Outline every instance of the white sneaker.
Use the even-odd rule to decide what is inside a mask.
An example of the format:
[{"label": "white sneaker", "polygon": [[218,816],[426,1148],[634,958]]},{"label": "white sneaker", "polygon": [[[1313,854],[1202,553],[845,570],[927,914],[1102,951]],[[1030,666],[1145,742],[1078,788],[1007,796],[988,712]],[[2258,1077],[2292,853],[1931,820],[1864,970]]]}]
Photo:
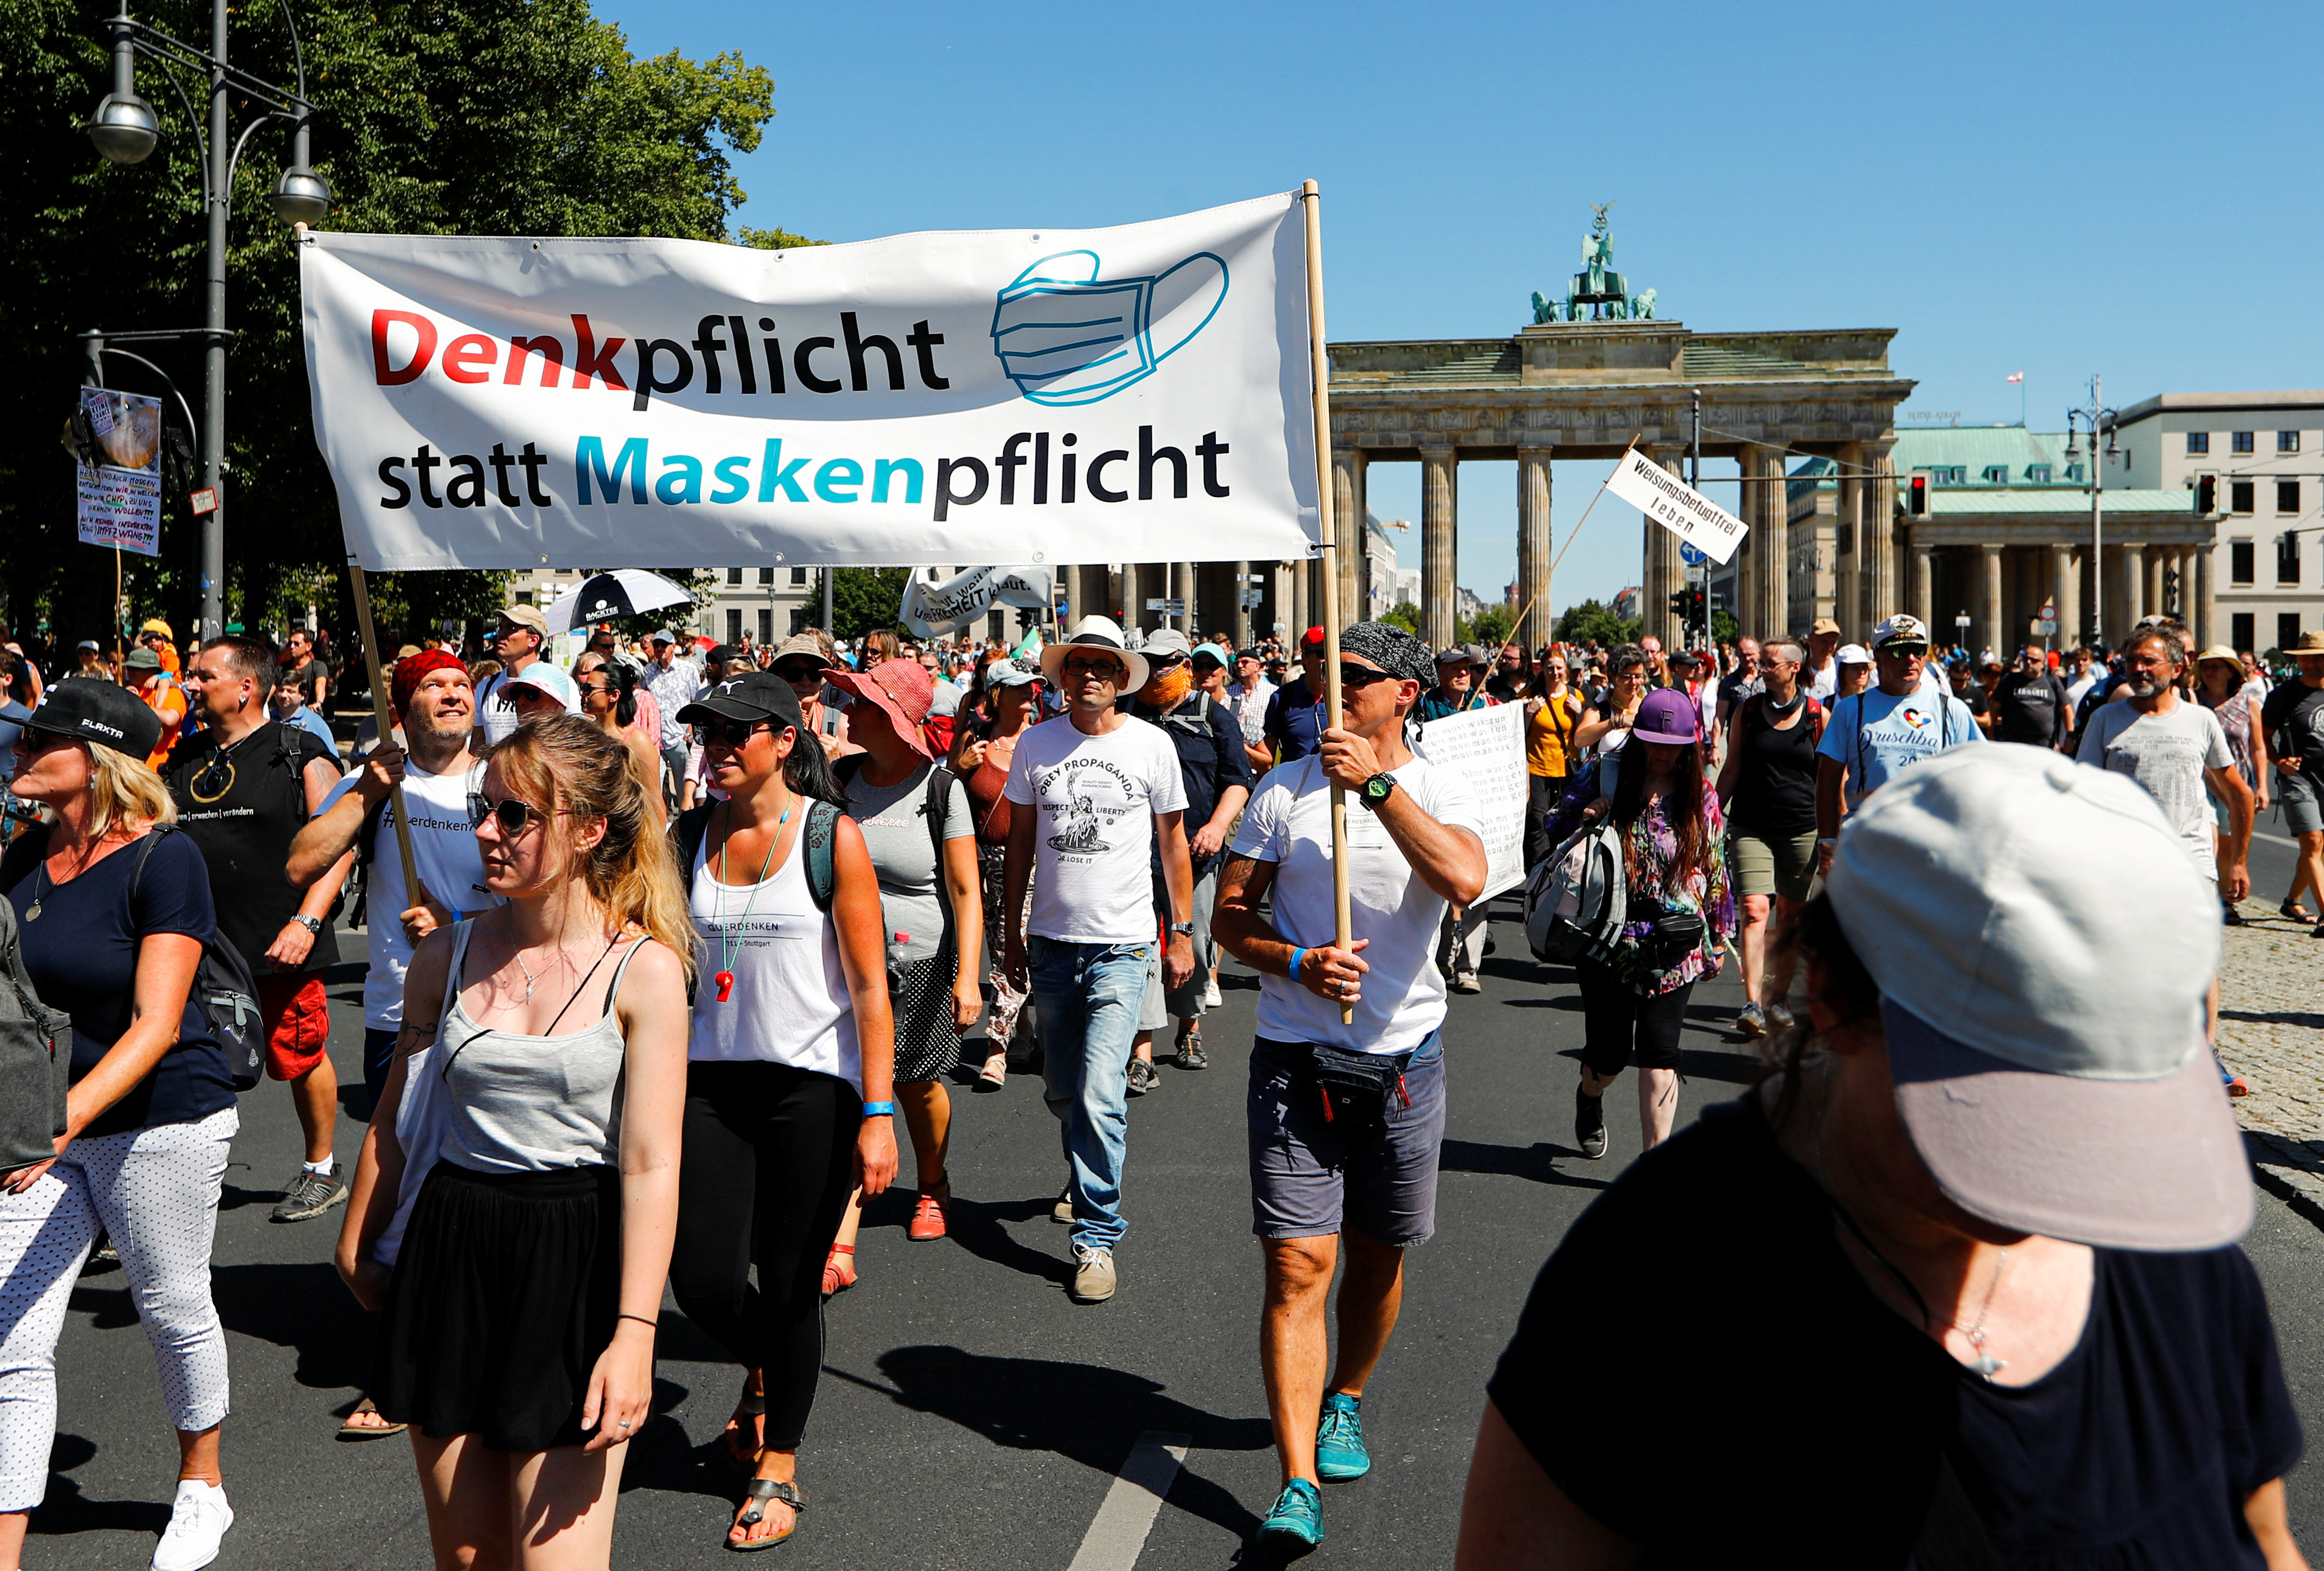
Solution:
[{"label": "white sneaker", "polygon": [[1215,974],[1213,972],[1207,982],[1203,1000],[1203,1007],[1206,1009],[1215,1009],[1222,1006],[1222,999]]},{"label": "white sneaker", "polygon": [[223,1538],[235,1518],[222,1487],[188,1479],[178,1484],[170,1523],[156,1547],[151,1561],[151,1571],[195,1571],[212,1563],[219,1553]]}]

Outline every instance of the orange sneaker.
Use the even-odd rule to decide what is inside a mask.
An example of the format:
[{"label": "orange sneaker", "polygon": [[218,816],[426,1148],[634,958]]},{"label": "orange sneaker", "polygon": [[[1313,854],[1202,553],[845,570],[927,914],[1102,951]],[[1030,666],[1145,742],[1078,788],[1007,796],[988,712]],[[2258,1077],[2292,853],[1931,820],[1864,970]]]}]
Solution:
[{"label": "orange sneaker", "polygon": [[908,1226],[908,1238],[914,1242],[930,1242],[946,1237],[947,1228],[945,1204],[949,1198],[949,1182],[934,1189],[924,1189],[918,1194],[914,1212]]}]

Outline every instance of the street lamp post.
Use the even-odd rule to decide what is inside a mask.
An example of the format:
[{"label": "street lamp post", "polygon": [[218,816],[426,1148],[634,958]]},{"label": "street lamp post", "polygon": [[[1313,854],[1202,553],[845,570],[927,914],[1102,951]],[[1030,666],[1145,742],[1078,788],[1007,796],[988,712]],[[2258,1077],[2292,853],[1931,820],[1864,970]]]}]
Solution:
[{"label": "street lamp post", "polygon": [[[2085,435],[2089,439],[2091,511],[2090,586],[2086,615],[2089,647],[2102,652],[2107,647],[2103,633],[2103,605],[2105,591],[2102,550],[2103,460],[2117,454],[2115,438],[2119,412],[2102,404],[2102,375],[2093,374],[2089,406],[2069,409],[2067,424],[2069,442],[2063,457],[2071,461],[2080,456],[2075,442]],[[2102,457],[2098,439],[2101,433],[2107,439]]]},{"label": "street lamp post", "polygon": [[[204,406],[200,436],[204,483],[212,504],[203,517],[198,642],[220,635],[224,625],[225,431],[226,354],[231,334],[225,326],[228,230],[234,171],[251,135],[269,121],[286,120],[292,126],[291,160],[270,192],[270,206],[283,223],[319,223],[334,205],[330,187],[309,165],[309,131],[314,107],[307,97],[302,52],[287,0],[278,0],[290,38],[297,77],[296,90],[286,90],[229,64],[228,0],[213,0],[210,47],[199,51],[132,18],[125,1],[111,20],[112,90],[98,103],[86,128],[99,154],[115,164],[139,164],[152,152],[161,134],[157,115],[134,90],[135,57],[141,53],[161,65],[200,145],[208,247],[204,326],[197,329],[163,329],[90,337],[120,340],[199,337],[205,345]],[[209,114],[206,134],[172,66],[208,78]],[[266,106],[229,141],[230,94],[240,93]]]}]

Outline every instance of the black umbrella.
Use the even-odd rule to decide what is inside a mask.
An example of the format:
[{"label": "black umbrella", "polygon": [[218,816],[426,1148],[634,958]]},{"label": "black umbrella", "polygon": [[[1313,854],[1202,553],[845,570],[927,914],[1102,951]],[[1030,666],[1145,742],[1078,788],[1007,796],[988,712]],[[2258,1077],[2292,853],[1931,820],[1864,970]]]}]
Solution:
[{"label": "black umbrella", "polygon": [[597,573],[584,580],[576,589],[546,607],[544,615],[551,631],[577,631],[597,622],[616,619],[676,605],[693,605],[691,592],[652,572],[641,569],[620,569]]}]

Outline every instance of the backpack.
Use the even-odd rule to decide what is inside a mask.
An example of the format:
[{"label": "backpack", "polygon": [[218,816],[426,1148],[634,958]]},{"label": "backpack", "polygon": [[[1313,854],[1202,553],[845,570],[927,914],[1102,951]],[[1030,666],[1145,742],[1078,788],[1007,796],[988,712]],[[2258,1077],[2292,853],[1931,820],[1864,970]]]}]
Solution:
[{"label": "backpack", "polygon": [[1622,832],[1607,819],[1579,830],[1535,867],[1528,880],[1522,908],[1528,943],[1538,960],[1568,965],[1585,958],[1604,962],[1612,956],[1628,914],[1626,867]]},{"label": "backpack", "polygon": [[[266,1032],[251,968],[230,940],[214,929],[206,939],[189,996],[210,1028],[226,1060],[233,1087],[237,1093],[249,1091],[259,1084]],[[175,825],[156,824],[140,844],[131,875],[128,895],[133,903],[146,864],[161,836],[175,831]]]},{"label": "backpack", "polygon": [[[1743,702],[1740,712],[1744,717],[1742,740],[1746,741],[1758,731],[1771,728],[1766,714],[1764,692],[1752,695]],[[1821,701],[1811,692],[1804,695],[1812,750],[1820,744],[1828,716]]]},{"label": "backpack", "polygon": [[0,1174],[52,1159],[55,1137],[65,1132],[72,1049],[70,1017],[42,1004],[23,966],[15,913],[12,902],[0,898],[0,970],[5,970],[10,985],[0,993]]},{"label": "backpack", "polygon": [[[819,799],[810,799],[802,833],[810,896],[818,911],[829,914],[835,884],[833,843],[840,808]],[[682,813],[673,823],[671,832],[677,843],[680,880],[690,881],[693,864],[706,836],[708,819],[719,802],[713,798]]]}]

